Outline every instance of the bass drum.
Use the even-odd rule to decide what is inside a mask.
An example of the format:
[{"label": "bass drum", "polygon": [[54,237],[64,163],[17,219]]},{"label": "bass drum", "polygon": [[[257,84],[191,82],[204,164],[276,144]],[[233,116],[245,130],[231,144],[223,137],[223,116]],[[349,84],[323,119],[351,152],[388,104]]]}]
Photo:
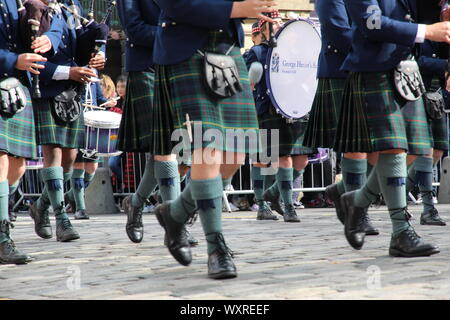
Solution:
[{"label": "bass drum", "polygon": [[268,93],[275,108],[284,117],[293,120],[301,118],[307,114],[311,109],[315,95],[318,83],[317,76],[318,60],[321,49],[321,45],[320,28],[318,22],[308,19],[289,20],[276,34],[278,46],[270,49],[268,55],[265,68]]}]

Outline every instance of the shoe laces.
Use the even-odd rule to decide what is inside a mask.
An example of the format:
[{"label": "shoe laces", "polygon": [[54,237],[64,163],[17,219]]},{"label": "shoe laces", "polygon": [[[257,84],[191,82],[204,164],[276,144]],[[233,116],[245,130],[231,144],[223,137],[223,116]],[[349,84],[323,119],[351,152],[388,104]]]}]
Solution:
[{"label": "shoe laces", "polygon": [[409,239],[413,241],[416,241],[420,239],[421,238],[415,231],[412,227],[411,227],[406,230],[406,234]]},{"label": "shoe laces", "polygon": [[61,224],[64,230],[72,228],[72,227],[71,223],[69,219],[62,219]]},{"label": "shoe laces", "polygon": [[433,207],[432,209],[428,211],[431,218],[437,220],[435,219],[439,219],[440,218],[438,212],[438,210],[437,209]]},{"label": "shoe laces", "polygon": [[214,241],[212,241],[206,240],[210,243],[217,245],[217,250],[223,254],[219,256],[219,262],[224,262],[227,258],[228,260],[228,256],[232,258],[234,257],[234,253],[227,245],[224,238],[222,233],[215,233],[216,236]]},{"label": "shoe laces", "polygon": [[18,251],[14,242],[12,239],[9,239],[6,243],[6,248],[9,255],[14,254],[18,252]]},{"label": "shoe laces", "polygon": [[15,225],[8,220],[2,220],[0,223],[0,231],[8,235],[9,237],[9,230],[10,228],[13,229]]}]

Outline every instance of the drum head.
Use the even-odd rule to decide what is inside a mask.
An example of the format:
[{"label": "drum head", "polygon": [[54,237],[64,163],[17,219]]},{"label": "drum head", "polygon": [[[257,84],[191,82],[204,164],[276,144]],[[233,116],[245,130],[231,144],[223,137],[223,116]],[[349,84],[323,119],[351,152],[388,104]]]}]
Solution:
[{"label": "drum head", "polygon": [[274,106],[284,117],[292,119],[298,119],[306,115],[310,110],[312,106],[318,83],[317,76],[318,60],[321,49],[321,44],[320,33],[317,24],[310,20],[291,20],[282,27],[277,34],[277,38],[278,46],[269,50],[265,68],[268,92]]},{"label": "drum head", "polygon": [[112,129],[119,128],[121,120],[122,115],[114,112],[106,111],[88,111],[84,113],[84,119],[85,125],[97,128],[101,128]]}]

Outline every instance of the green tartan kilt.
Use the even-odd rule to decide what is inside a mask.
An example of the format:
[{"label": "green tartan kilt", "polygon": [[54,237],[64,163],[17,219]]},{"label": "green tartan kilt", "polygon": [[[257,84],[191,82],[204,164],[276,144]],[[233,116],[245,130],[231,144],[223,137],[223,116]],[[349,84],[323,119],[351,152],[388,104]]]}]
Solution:
[{"label": "green tartan kilt", "polygon": [[130,72],[128,76],[126,94],[123,109],[123,113],[119,131],[118,146],[119,150],[127,152],[148,152],[150,149],[150,140],[152,136],[152,132],[150,124],[152,123],[152,112],[154,93],[154,84],[155,74],[152,72]]},{"label": "green tartan kilt", "polygon": [[76,149],[83,148],[85,143],[85,130],[83,112],[77,120],[69,123],[61,123],[54,118],[50,99],[34,99],[33,104],[35,115],[36,133],[37,137],[36,139],[38,145],[55,145],[64,148]]},{"label": "green tartan kilt", "polygon": [[341,105],[345,84],[345,79],[335,78],[320,78],[318,84],[318,86],[310,114],[307,129],[305,134],[304,143],[305,146],[313,147],[332,148],[334,144],[338,118],[340,113]]},{"label": "green tartan kilt", "polygon": [[431,120],[430,118],[429,122],[431,127],[433,142],[433,148],[439,150],[448,151],[449,149],[449,135],[447,123],[447,118],[446,113],[441,119],[435,120]]},{"label": "green tartan kilt", "polygon": [[[262,148],[263,152],[268,156],[272,155],[273,146],[277,145],[279,150],[278,151],[278,156],[297,155],[309,155],[315,153],[317,149],[306,147],[303,144],[304,136],[307,125],[307,120],[301,119],[292,123],[288,123],[286,118],[275,112],[275,110],[272,106],[269,111],[259,116],[259,123],[261,132]],[[272,141],[271,137],[271,133],[274,129],[278,130],[278,141]],[[261,130],[261,129],[268,130],[265,132]],[[267,133],[267,139],[264,137]]]},{"label": "green tartan kilt", "polygon": [[27,104],[23,111],[20,112],[11,117],[0,116],[0,151],[8,154],[12,156],[30,159],[35,159],[37,156],[36,135],[32,102],[27,87],[22,86],[27,96]]},{"label": "green tartan kilt", "polygon": [[414,102],[405,102],[397,93],[392,82],[392,72],[383,72],[381,73],[351,73],[346,83],[343,96],[343,101],[336,134],[335,150],[341,152],[371,152],[395,149],[403,149],[412,155],[424,155],[429,154],[431,147],[431,132],[428,124],[422,98]]},{"label": "green tartan kilt", "polygon": [[[257,141],[247,142],[257,139],[258,131],[258,124],[254,102],[246,66],[239,49],[235,47],[230,54],[234,59],[238,68],[243,91],[237,93],[232,97],[224,99],[218,99],[210,95],[204,86],[203,73],[204,62],[202,56],[196,53],[188,60],[175,65],[160,65],[156,66],[154,106],[152,110],[152,123],[150,127],[152,134],[150,152],[155,155],[166,155],[171,153],[174,146],[181,144],[180,140],[171,141],[171,136],[175,129],[183,129],[184,134],[182,139],[185,146],[191,144],[185,134],[191,131],[195,149],[209,147],[230,152],[255,153],[259,150]],[[207,47],[203,49],[208,52],[223,52],[232,46],[226,32],[212,32]],[[234,139],[227,139],[227,134],[234,130],[243,130],[245,134],[256,138],[246,139],[246,143],[240,144],[234,143]],[[209,129],[214,129],[209,133],[221,134],[224,139],[202,139],[202,135]],[[193,122],[190,126],[186,125],[187,117]]]}]

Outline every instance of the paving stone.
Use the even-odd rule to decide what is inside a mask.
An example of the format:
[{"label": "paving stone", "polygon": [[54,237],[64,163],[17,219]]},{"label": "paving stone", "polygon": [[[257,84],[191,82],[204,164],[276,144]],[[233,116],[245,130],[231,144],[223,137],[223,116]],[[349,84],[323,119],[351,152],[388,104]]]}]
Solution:
[{"label": "paving stone", "polygon": [[[428,241],[436,242],[440,247],[442,253],[429,257],[408,259],[388,257],[388,251],[391,229],[391,224],[385,207],[370,209],[370,215],[376,227],[380,229],[380,236],[367,237],[363,249],[358,251],[350,248],[343,234],[343,227],[337,219],[333,209],[307,209],[298,211],[302,223],[292,224],[280,221],[257,221],[255,212],[224,213],[223,226],[227,244],[235,253],[235,262],[238,269],[238,278],[218,281],[209,279],[207,275],[207,264],[206,243],[199,221],[188,230],[200,241],[199,246],[192,248],[193,262],[189,267],[180,266],[172,257],[163,243],[163,231],[153,215],[144,215],[145,234],[143,242],[139,244],[130,243],[125,233],[126,216],[122,215],[96,215],[85,221],[72,221],[81,236],[79,240],[68,243],[58,243],[55,238],[45,240],[35,236],[32,219],[26,214],[20,213],[12,235],[19,249],[33,256],[35,260],[27,265],[0,265],[0,299],[252,299],[450,299],[450,227],[421,226],[419,222],[421,206],[410,206],[415,218],[412,222],[419,234]],[[450,205],[437,205],[445,220],[450,221]],[[55,226],[54,217],[50,221]]]}]

